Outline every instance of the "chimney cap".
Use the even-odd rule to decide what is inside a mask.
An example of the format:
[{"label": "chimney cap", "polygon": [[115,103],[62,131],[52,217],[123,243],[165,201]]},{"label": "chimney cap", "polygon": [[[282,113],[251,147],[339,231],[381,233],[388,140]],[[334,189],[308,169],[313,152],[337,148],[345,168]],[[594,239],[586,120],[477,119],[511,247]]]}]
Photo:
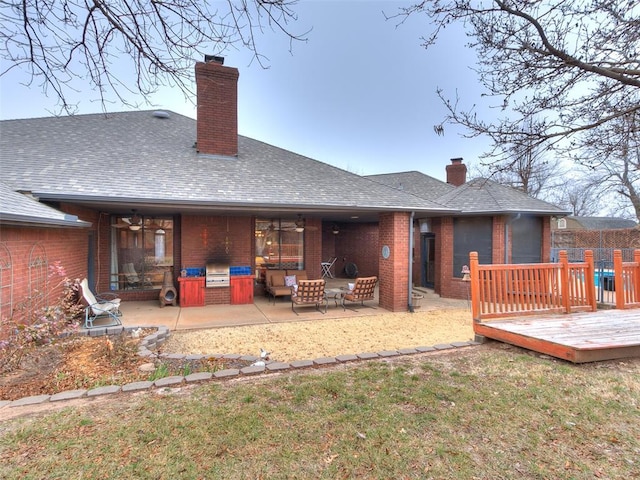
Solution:
[{"label": "chimney cap", "polygon": [[463,162],[463,158],[462,157],[458,157],[456,158],[452,158],[451,161],[452,164],[458,164]]},{"label": "chimney cap", "polygon": [[204,58],[204,62],[207,63],[212,62],[217,63],[221,65],[224,65],[224,57],[220,56],[213,55],[209,55],[205,54]]}]

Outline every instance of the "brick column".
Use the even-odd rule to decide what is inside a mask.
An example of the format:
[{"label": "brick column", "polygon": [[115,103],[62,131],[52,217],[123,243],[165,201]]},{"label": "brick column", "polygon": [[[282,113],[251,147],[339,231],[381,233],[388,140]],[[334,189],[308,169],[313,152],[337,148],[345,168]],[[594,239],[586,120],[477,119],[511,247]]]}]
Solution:
[{"label": "brick column", "polygon": [[[406,212],[380,214],[379,231],[379,246],[377,255],[379,255],[379,303],[381,307],[394,312],[399,311],[407,311],[408,306],[409,256],[409,230],[410,214]],[[382,249],[385,245],[389,247],[389,257],[385,259],[382,255]]]},{"label": "brick column", "polygon": [[304,233],[304,264],[308,278],[313,279],[321,278],[322,276],[321,270],[322,254],[322,224],[321,219],[313,218],[306,218],[306,227]]}]

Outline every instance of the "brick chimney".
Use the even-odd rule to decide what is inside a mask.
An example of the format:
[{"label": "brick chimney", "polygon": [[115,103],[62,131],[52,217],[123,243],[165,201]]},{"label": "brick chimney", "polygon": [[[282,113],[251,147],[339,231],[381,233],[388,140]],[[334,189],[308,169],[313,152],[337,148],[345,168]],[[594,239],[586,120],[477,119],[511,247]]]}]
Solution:
[{"label": "brick chimney", "polygon": [[205,62],[196,62],[195,73],[197,92],[197,149],[199,153],[227,156],[238,156],[237,100],[237,86],[239,75],[238,69],[224,66],[224,58],[206,55]]},{"label": "brick chimney", "polygon": [[466,165],[462,163],[464,159],[460,158],[451,159],[451,164],[446,166],[446,183],[456,186],[463,185],[466,181],[466,177],[467,169]]}]

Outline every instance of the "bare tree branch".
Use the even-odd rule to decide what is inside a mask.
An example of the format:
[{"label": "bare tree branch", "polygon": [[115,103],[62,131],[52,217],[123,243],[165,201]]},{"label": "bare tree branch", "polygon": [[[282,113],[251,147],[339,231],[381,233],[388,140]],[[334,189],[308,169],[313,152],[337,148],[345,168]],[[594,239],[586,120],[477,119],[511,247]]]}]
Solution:
[{"label": "bare tree branch", "polygon": [[[230,48],[248,49],[263,68],[268,68],[268,61],[258,47],[258,37],[269,31],[289,38],[290,44],[306,40],[305,34],[294,34],[289,27],[297,18],[293,8],[297,0],[229,0],[223,1],[171,0],[5,0],[0,3],[0,57],[3,61],[2,75],[15,68],[25,69],[31,75],[28,84],[37,84],[45,94],[51,93],[59,100],[59,112],[74,113],[73,100],[78,92],[78,85],[89,83],[83,90],[95,93],[93,100],[99,100],[105,110],[107,103],[116,99],[126,104],[128,92],[140,93],[144,99],[164,85],[177,86],[187,97],[192,97],[193,69],[194,60],[203,58],[205,54],[222,54]],[[126,70],[135,73],[133,82],[120,72]]]},{"label": "bare tree branch", "polygon": [[[588,152],[596,142],[595,136],[610,135],[612,126],[634,128],[628,120],[640,116],[640,8],[636,0],[607,1],[603,0],[424,0],[387,16],[402,25],[409,15],[428,15],[431,30],[423,39],[426,49],[438,41],[438,37],[447,26],[457,22],[464,26],[469,39],[468,46],[477,52],[476,73],[486,101],[496,100],[487,115],[475,106],[461,109],[462,102],[458,95],[453,99],[440,88],[436,92],[448,110],[442,123],[456,123],[466,128],[468,137],[485,136],[491,139],[493,146],[482,158],[495,163],[494,170],[509,170],[517,166],[513,147],[518,145],[549,152],[556,159],[566,159],[590,167],[595,163]],[[616,176],[619,195],[635,206],[634,192],[640,191],[640,180],[634,172],[630,146],[625,155],[630,167],[626,175]],[[620,144],[614,145],[604,141],[600,145],[608,145],[609,151],[599,150],[598,157],[612,163],[608,167],[621,167]],[[531,131],[522,131],[521,126],[533,120],[537,127]],[[617,168],[608,168],[602,163],[597,168],[611,173]]]}]

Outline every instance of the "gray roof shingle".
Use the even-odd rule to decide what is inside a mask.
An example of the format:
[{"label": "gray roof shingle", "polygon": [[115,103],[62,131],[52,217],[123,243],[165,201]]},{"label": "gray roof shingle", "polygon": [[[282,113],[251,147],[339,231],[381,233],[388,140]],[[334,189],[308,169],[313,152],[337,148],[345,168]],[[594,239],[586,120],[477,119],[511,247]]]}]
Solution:
[{"label": "gray roof shingle", "polygon": [[448,206],[460,209],[462,214],[520,213],[544,215],[565,215],[569,213],[550,203],[532,197],[514,188],[496,183],[487,179],[477,178],[460,186],[438,198],[438,202]]},{"label": "gray roof shingle", "polygon": [[7,185],[0,181],[0,222],[10,224],[66,227],[88,227],[92,224],[80,220],[75,216],[64,213],[40,203],[35,199],[23,194],[14,191]]},{"label": "gray roof shingle", "polygon": [[533,198],[514,188],[502,185],[487,179],[474,179],[458,187],[445,183],[419,172],[409,172],[374,175],[367,177],[394,187],[398,188],[437,203],[459,210],[461,214],[528,213],[532,214],[565,215],[569,213],[547,202]]},{"label": "gray roof shingle", "polygon": [[432,201],[438,201],[438,198],[455,189],[454,186],[446,183],[417,171],[402,172],[366,176],[368,178],[395,188]]},{"label": "gray roof shingle", "polygon": [[170,112],[168,118],[157,118],[151,110],[106,114],[98,114],[1,121],[0,160],[4,181],[15,190],[28,190],[45,199],[91,199],[107,202],[140,202],[244,208],[263,206],[334,209],[357,208],[377,210],[413,210],[421,212],[448,212],[449,208],[329,165],[240,135],[237,158],[198,154],[195,147],[196,120]]},{"label": "gray roof shingle", "polygon": [[584,228],[590,230],[619,229],[625,229],[637,227],[638,225],[635,221],[621,218],[603,217],[570,216],[569,218],[573,219],[577,222]]}]

